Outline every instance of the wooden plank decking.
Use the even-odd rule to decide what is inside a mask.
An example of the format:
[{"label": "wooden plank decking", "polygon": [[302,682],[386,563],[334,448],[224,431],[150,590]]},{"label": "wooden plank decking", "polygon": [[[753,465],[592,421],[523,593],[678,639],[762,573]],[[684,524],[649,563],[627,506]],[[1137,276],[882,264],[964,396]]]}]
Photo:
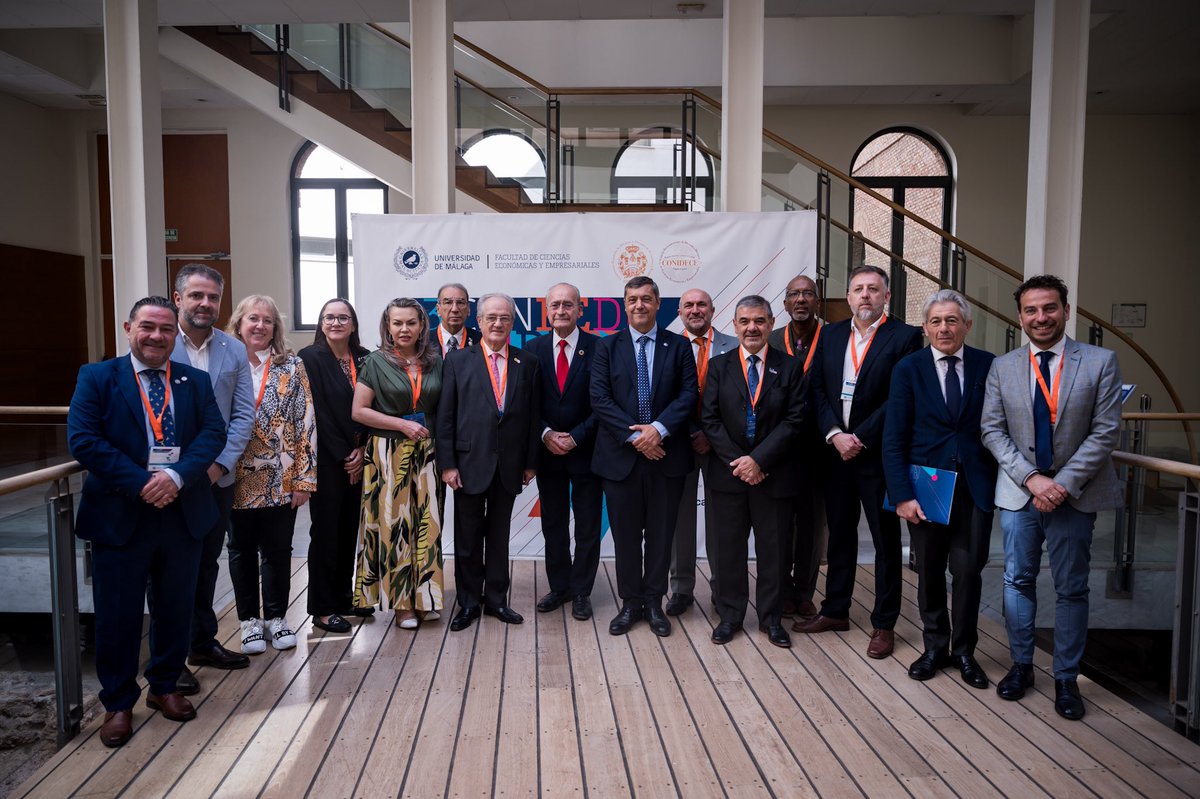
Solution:
[{"label": "wooden plank decking", "polygon": [[[1080,680],[1089,713],[1082,723],[1065,722],[1053,712],[1049,656],[1039,652],[1036,688],[1019,704],[965,686],[951,670],[924,684],[907,679],[906,667],[920,652],[914,576],[908,572],[895,656],[879,662],[866,658],[872,573],[861,568],[850,633],[796,636],[793,650],[777,650],[757,634],[743,635],[724,648],[709,642],[713,622],[705,580],[698,580],[698,605],[662,640],[640,624],[628,637],[610,637],[606,627],[617,606],[612,562],[604,561],[593,596],[597,617],[587,624],[571,619],[566,609],[543,615],[532,612],[536,597],[546,589],[540,562],[513,561],[512,604],[526,615],[526,624],[508,627],[489,617],[462,634],[447,633],[448,613],[414,633],[397,629],[382,615],[341,636],[314,632],[304,611],[306,570],[297,559],[289,617],[301,639],[295,651],[261,655],[246,670],[224,673],[202,668],[197,720],[180,726],[138,706],[134,739],[119,751],[100,745],[95,722],[12,795],[23,797],[268,797],[665,796],[1046,796],[1200,796],[1200,748],[1091,682]],[[978,655],[993,684],[1009,666],[1003,627],[984,617]],[[233,639],[235,616],[229,609],[221,618],[221,635]]]}]

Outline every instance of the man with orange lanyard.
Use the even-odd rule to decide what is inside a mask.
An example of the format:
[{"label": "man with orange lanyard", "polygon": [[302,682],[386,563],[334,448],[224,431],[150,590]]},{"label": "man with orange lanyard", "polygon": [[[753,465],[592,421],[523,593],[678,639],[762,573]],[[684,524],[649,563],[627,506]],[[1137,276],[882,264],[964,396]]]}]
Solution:
[{"label": "man with orange lanyard", "polygon": [[454,544],[455,576],[459,609],[449,627],[455,632],[467,629],[483,613],[509,624],[523,623],[523,617],[509,606],[509,538],[511,515],[516,496],[535,478],[542,430],[540,372],[535,356],[508,343],[515,319],[515,304],[509,295],[494,293],[479,298],[478,315],[483,336],[481,346],[464,348],[446,356],[437,419],[437,464],[445,484],[455,492]]},{"label": "man with orange lanyard", "polygon": [[748,538],[753,527],[756,559],[760,565],[756,587],[756,607],[760,629],[774,646],[791,647],[791,641],[781,622],[781,571],[773,566],[780,556],[783,538],[790,534],[794,497],[800,485],[801,467],[793,448],[803,426],[803,364],[766,345],[774,320],[768,300],[754,294],[739,299],[733,316],[740,347],[710,362],[707,387],[701,401],[703,426],[713,452],[706,475],[706,497],[717,521],[707,539],[718,544],[714,602],[720,621],[712,633],[713,643],[728,644],[742,627],[748,604]]},{"label": "man with orange lanyard", "polygon": [[1017,701],[1033,683],[1034,626],[1037,614],[1036,583],[1045,543],[1056,596],[1053,663],[1056,713],[1069,720],[1080,720],[1086,711],[1076,682],[1087,636],[1090,553],[1096,512],[1119,506],[1125,497],[1110,456],[1119,439],[1122,384],[1115,352],[1078,342],[1065,335],[1070,314],[1065,283],[1053,275],[1038,275],[1027,280],[1015,291],[1021,326],[1031,343],[995,359],[987,379],[981,425],[983,443],[999,463],[994,503],[1000,508],[1005,557],[1004,612],[1013,666],[996,688],[1000,698]]},{"label": "man with orange lanyard", "polygon": [[[794,448],[801,467],[801,476],[797,494],[791,535],[784,535],[782,542],[782,612],[784,616],[798,615],[802,619],[811,619],[818,614],[813,601],[820,564],[827,541],[823,495],[826,474],[823,443],[813,412],[805,413],[802,432]],[[805,395],[807,394],[808,376],[822,328],[819,312],[821,299],[817,283],[806,275],[797,275],[786,286],[783,305],[790,319],[785,326],[771,331],[768,344],[802,363]]]},{"label": "man with orange lanyard", "polygon": [[464,327],[470,314],[470,299],[466,287],[457,283],[450,283],[443,286],[438,290],[436,307],[439,323],[435,331],[439,345],[439,353],[444,357],[453,350],[474,347],[481,338],[480,331]]},{"label": "man with orange lanyard", "polygon": [[894,651],[893,630],[900,613],[903,563],[900,523],[896,513],[882,509],[886,490],[882,459],[882,438],[892,371],[898,360],[922,348],[922,330],[889,317],[885,312],[891,297],[887,272],[874,265],[862,265],[850,271],[847,301],[853,318],[823,326],[810,369],[809,404],[828,445],[825,465],[830,476],[824,498],[829,532],[826,594],[819,616],[794,623],[792,630],[807,634],[849,630],[849,614],[856,577],[860,512],[865,515],[875,548],[875,596],[871,619],[873,629],[867,653],[871,658],[885,658]]},{"label": "man with orange lanyard", "polygon": [[[707,470],[710,445],[700,425],[699,404],[688,424],[695,464],[685,479],[674,533],[670,571],[670,594],[664,610],[668,616],[679,616],[693,604],[697,550],[697,504],[699,493],[699,476],[702,470]],[[710,295],[702,289],[693,288],[684,292],[680,299],[678,314],[685,328],[684,335],[690,343],[696,365],[699,389],[702,399],[710,360],[736,348],[738,343],[736,338],[712,329],[714,306]],[[706,502],[704,507],[705,525],[705,547],[711,573],[715,581],[717,563],[715,538],[710,534],[717,524],[710,504]]]}]

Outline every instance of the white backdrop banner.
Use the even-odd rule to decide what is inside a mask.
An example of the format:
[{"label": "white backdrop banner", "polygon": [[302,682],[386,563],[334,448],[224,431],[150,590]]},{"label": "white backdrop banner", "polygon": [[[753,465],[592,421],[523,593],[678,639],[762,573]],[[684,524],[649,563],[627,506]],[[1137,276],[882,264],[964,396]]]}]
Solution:
[{"label": "white backdrop banner", "polygon": [[[787,282],[800,273],[815,278],[817,213],[812,211],[764,213],[599,213],[447,215],[353,215],[354,268],[352,298],[361,321],[364,346],[378,345],[377,324],[381,311],[393,297],[404,296],[421,300],[433,316],[437,291],[445,283],[463,283],[473,298],[492,291],[513,295],[518,311],[511,342],[517,346],[549,331],[542,299],[550,286],[563,281],[577,285],[583,297],[584,311],[581,328],[604,336],[627,325],[622,302],[624,282],[642,274],[656,281],[662,297],[659,324],[679,333],[678,299],[686,289],[701,288],[712,294],[715,310],[714,327],[732,334],[731,321],[737,300],[748,294],[760,294],[772,304],[778,326],[787,322],[781,303]],[[535,486],[531,486],[516,500],[512,530],[512,555],[541,555],[540,517]],[[452,543],[450,518],[443,522],[448,552]],[[611,555],[606,512],[604,553]],[[476,327],[473,312],[467,326]]]}]

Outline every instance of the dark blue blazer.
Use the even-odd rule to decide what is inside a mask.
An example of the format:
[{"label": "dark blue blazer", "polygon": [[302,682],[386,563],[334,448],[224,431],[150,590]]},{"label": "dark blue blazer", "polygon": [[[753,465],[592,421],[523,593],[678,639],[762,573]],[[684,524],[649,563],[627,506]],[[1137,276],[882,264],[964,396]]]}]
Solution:
[{"label": "dark blue blazer", "polygon": [[883,439],[883,459],[889,497],[896,504],[914,498],[907,467],[912,464],[959,472],[959,483],[965,483],[975,504],[984,512],[992,512],[998,464],[981,442],[981,420],[987,376],[995,355],[969,346],[964,348],[963,404],[958,420],[951,419],[945,403],[931,348],[927,347],[901,360],[893,371]]},{"label": "dark blue blazer", "polygon": [[[89,471],[81,495],[76,527],[78,537],[113,546],[122,546],[133,537],[141,512],[154,509],[138,496],[152,475],[147,469],[149,450],[145,412],[129,355],[81,367],[68,415],[68,442],[72,455]],[[225,422],[216,403],[208,374],[187,365],[171,362],[171,387],[177,440],[182,448],[180,461],[172,467],[184,482],[176,502],[180,505],[190,535],[201,539],[217,521],[218,512],[206,471],[222,451],[226,443]]]},{"label": "dark blue blazer", "polygon": [[[899,360],[922,347],[922,330],[890,317],[881,325],[861,363],[846,432],[856,434],[867,450],[854,460],[871,460],[878,457],[882,441],[886,407],[893,368]],[[841,399],[844,358],[848,344],[852,321],[848,319],[824,326],[810,370],[810,406],[816,413],[819,434],[822,439],[834,427],[843,428]]]},{"label": "dark blue blazer", "polygon": [[574,474],[590,474],[597,425],[597,421],[591,405],[590,390],[591,366],[599,337],[580,330],[576,349],[571,360],[564,389],[560,392],[557,379],[557,363],[558,351],[555,334],[550,332],[527,343],[526,350],[537,358],[542,374],[541,427],[570,434],[576,443],[576,448],[564,456],[553,455],[544,446],[539,448],[540,454],[539,470],[558,469]]},{"label": "dark blue blazer", "polygon": [[[622,480],[628,477],[640,455],[627,440],[636,421],[638,408],[634,346],[628,327],[601,340],[595,348],[590,387],[592,407],[599,422],[591,471],[604,479]],[[698,386],[696,368],[690,345],[684,337],[659,327],[657,331],[651,381],[651,417],[665,427],[669,434],[663,443],[666,456],[659,462],[663,475],[670,477],[682,477],[692,470],[693,462],[689,424],[698,402]]]}]

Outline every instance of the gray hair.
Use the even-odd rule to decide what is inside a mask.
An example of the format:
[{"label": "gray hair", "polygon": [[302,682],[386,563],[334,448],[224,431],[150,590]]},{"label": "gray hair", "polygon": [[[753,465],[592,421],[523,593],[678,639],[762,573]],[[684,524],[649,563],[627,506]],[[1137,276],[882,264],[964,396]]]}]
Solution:
[{"label": "gray hair", "polygon": [[175,279],[174,290],[183,295],[188,279],[193,276],[198,276],[211,280],[217,284],[222,293],[224,288],[224,278],[220,272],[214,268],[205,264],[197,263],[189,263],[181,268]]},{"label": "gray hair", "polygon": [[448,283],[441,286],[438,290],[436,296],[437,300],[440,301],[442,293],[447,289],[456,289],[462,291],[467,297],[469,302],[470,298],[470,294],[466,287],[460,283],[455,282],[453,283]]},{"label": "gray hair", "polygon": [[560,282],[549,287],[546,291],[547,297],[551,291],[560,287],[571,290],[574,294],[577,303],[582,303],[582,298],[581,293],[578,287],[568,282]]},{"label": "gray hair", "polygon": [[735,307],[735,317],[742,308],[756,308],[765,310],[769,317],[773,317],[773,312],[769,301],[759,295],[748,295],[739,299]]},{"label": "gray hair", "polygon": [[923,305],[922,318],[927,321],[930,309],[934,305],[940,303],[955,303],[959,308],[964,322],[972,322],[972,310],[966,298],[956,290],[950,289],[942,289],[930,295]]},{"label": "gray hair", "polygon": [[516,312],[515,301],[510,295],[498,292],[494,292],[480,296],[476,302],[476,309],[477,315],[482,313],[485,305],[489,300],[496,299],[504,300],[508,304],[510,313],[515,322]]}]

